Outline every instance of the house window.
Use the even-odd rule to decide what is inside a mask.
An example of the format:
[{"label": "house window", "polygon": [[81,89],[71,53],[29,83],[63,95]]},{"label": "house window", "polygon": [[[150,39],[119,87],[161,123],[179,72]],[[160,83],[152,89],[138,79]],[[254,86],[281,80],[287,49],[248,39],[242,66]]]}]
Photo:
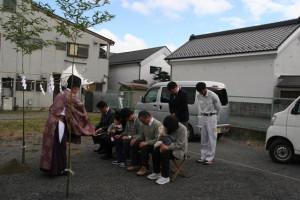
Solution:
[{"label": "house window", "polygon": [[157,74],[161,71],[161,67],[150,66],[150,74]]},{"label": "house window", "polygon": [[8,88],[12,89],[13,87],[13,83],[14,79],[12,78],[2,78],[2,87],[4,88]]},{"label": "house window", "polygon": [[42,84],[42,87],[45,93],[46,91],[47,93],[47,81],[42,81],[38,80],[40,81],[36,81],[36,90],[37,92],[41,92],[40,84],[41,86]]},{"label": "house window", "polygon": [[102,83],[96,83],[96,91],[102,92]]},{"label": "house window", "polygon": [[[34,91],[34,80],[26,80],[26,90],[24,91]],[[23,91],[24,89],[24,87],[22,85],[22,79],[18,78],[17,80],[16,78],[16,91]]]},{"label": "house window", "polygon": [[16,9],[16,0],[3,0],[3,5],[6,10],[11,10],[15,11]]},{"label": "house window", "polygon": [[55,44],[56,48],[56,50],[66,51],[66,43],[60,42],[56,42],[56,46]]},{"label": "house window", "polygon": [[99,58],[107,58],[107,45],[103,44],[100,44],[99,54]]},{"label": "house window", "polygon": [[72,56],[84,58],[88,58],[88,53],[89,45],[78,44],[68,43],[68,54],[66,55],[71,56]]}]

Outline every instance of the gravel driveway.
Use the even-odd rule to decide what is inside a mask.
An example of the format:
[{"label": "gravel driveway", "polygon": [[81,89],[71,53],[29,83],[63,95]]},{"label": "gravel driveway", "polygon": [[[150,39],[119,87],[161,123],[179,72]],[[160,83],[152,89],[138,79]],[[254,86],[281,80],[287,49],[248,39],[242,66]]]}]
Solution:
[{"label": "gravel driveway", "polygon": [[[199,157],[199,151],[200,143],[197,141],[189,143],[189,153],[191,157],[186,164],[184,168],[190,177],[189,178],[177,177],[175,182],[164,185],[158,185],[153,181],[149,180],[145,177],[139,177],[133,172],[129,172],[111,164],[112,160],[107,161],[101,160],[99,155],[93,151],[93,146],[91,137],[83,137],[82,145],[72,145],[72,168],[75,174],[71,179],[70,199],[141,199],[145,200],[149,199],[290,199],[300,199],[300,161],[295,161],[294,163],[283,165],[272,162],[269,157],[263,146],[254,147],[248,146],[245,142],[225,137],[221,138],[217,144],[217,149],[216,158],[212,166],[205,166],[194,163]],[[31,138],[27,138],[26,149],[26,162],[32,169],[25,173],[10,175],[0,175],[0,193],[1,199],[39,199],[43,200],[52,199],[65,199],[66,189],[66,176],[50,177],[39,171],[39,161],[41,150],[41,141]],[[21,160],[21,141],[7,139],[0,141],[0,166],[14,158]]]}]

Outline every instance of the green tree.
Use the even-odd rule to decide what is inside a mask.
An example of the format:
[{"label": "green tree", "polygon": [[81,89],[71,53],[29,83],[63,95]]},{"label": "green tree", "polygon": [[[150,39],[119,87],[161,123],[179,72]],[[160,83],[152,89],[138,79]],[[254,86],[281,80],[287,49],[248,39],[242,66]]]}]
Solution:
[{"label": "green tree", "polygon": [[[0,7],[0,11],[2,12],[0,19],[0,23],[3,30],[2,36],[3,36],[5,40],[10,42],[16,45],[15,48],[16,52],[21,52],[21,59],[22,57],[21,68],[22,74],[24,74],[24,56],[32,54],[34,51],[42,49],[42,47],[49,46],[55,43],[52,41],[45,41],[40,39],[40,35],[46,32],[51,31],[51,28],[47,26],[47,20],[39,15],[39,10],[34,9],[33,2],[32,0],[19,0],[17,3],[16,0],[12,0],[12,3],[8,6],[4,4]],[[23,91],[23,121],[22,150],[22,162],[24,165],[25,161],[25,122],[24,89]]]},{"label": "green tree", "polygon": [[[99,10],[105,5],[110,3],[109,0],[55,0],[56,4],[58,7],[60,13],[62,13],[65,20],[56,20],[57,25],[55,27],[58,34],[66,36],[73,44],[73,52],[76,52],[76,46],[77,40],[83,36],[87,29],[105,22],[109,21],[115,17],[106,11]],[[66,197],[69,198],[70,173],[71,167],[70,161],[71,149],[71,125],[69,128],[68,163],[68,167],[69,171],[68,173],[67,180]],[[39,3],[39,5],[48,11],[47,14],[55,19],[54,12],[48,4]],[[73,54],[72,65],[72,75],[75,61],[75,54]],[[73,87],[73,79],[72,81],[71,88]],[[70,103],[71,101],[72,96],[70,94]],[[72,111],[72,103],[70,106]],[[71,124],[71,118],[69,123]]]},{"label": "green tree", "polygon": [[170,75],[167,73],[169,72],[161,71],[157,74],[155,74],[153,80],[158,80],[159,82],[163,82],[170,81]]}]

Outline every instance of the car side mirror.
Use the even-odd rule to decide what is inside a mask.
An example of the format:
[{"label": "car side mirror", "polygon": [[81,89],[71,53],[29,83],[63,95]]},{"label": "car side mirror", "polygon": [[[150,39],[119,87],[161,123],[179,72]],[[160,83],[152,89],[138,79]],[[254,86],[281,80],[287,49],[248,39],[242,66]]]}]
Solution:
[{"label": "car side mirror", "polygon": [[143,103],[145,103],[145,99],[144,96],[141,96],[140,102],[141,101]]}]

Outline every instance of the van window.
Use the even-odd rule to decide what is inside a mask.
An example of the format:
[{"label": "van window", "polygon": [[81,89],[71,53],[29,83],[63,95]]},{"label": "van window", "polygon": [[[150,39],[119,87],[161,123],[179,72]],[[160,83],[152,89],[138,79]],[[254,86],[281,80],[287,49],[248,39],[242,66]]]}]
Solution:
[{"label": "van window", "polygon": [[[195,93],[196,91],[195,87],[181,87],[183,88],[179,88],[182,89],[185,93],[186,91],[186,93],[188,97],[188,104],[194,104],[195,100]],[[168,87],[163,87],[162,90],[161,95],[160,102],[164,103],[168,103],[170,99],[170,91],[166,88]]]},{"label": "van window", "polygon": [[168,87],[163,87],[162,89],[160,102],[163,103],[168,103],[170,99],[170,91],[166,88]]},{"label": "van window", "polygon": [[192,104],[190,105],[194,104],[195,100],[196,88],[194,87],[184,87],[180,88],[185,92],[186,92],[186,93],[188,97],[188,104]]},{"label": "van window", "polygon": [[216,93],[219,97],[220,101],[223,107],[224,106],[228,104],[227,92],[226,89],[220,89],[216,88],[208,87],[208,89]]},{"label": "van window", "polygon": [[148,90],[147,94],[146,94],[144,99],[144,103],[149,103],[156,102],[157,97],[159,89],[160,88],[152,88]]},{"label": "van window", "polygon": [[295,105],[293,109],[292,110],[292,114],[296,114],[296,115],[300,114],[300,101],[298,101]]}]

